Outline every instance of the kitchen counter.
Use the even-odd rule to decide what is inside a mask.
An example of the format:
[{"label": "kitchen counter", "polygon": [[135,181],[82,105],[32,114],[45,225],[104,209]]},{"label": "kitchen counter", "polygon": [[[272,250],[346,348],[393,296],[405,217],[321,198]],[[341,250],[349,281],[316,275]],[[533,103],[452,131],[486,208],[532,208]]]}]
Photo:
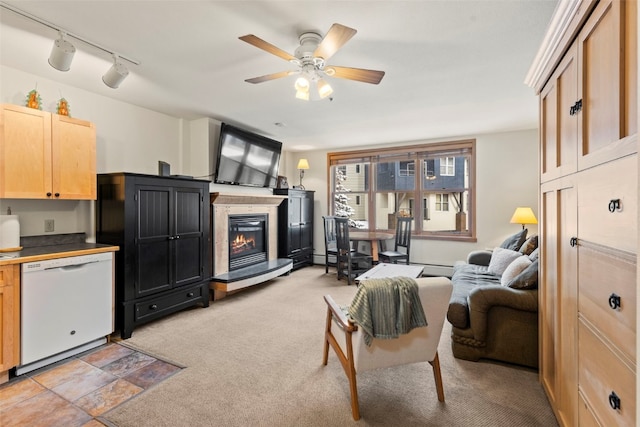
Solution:
[{"label": "kitchen counter", "polygon": [[19,251],[11,252],[0,252],[0,266],[52,259],[66,257],[118,251],[120,247],[111,245],[92,243],[68,243],[66,244],[40,246],[25,248]]}]

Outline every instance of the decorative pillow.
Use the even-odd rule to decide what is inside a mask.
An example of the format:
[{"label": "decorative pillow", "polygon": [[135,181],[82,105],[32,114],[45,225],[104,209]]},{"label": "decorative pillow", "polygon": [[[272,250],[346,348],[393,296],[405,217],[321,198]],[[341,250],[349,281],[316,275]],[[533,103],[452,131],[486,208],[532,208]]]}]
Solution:
[{"label": "decorative pillow", "polygon": [[537,258],[524,270],[509,282],[506,286],[516,289],[520,289],[524,290],[529,289],[533,289],[537,288],[538,284],[538,268],[539,262]]},{"label": "decorative pillow", "polygon": [[511,262],[507,268],[506,268],[501,277],[501,285],[506,286],[517,276],[529,266],[533,263],[527,256],[520,256]]},{"label": "decorative pillow", "polygon": [[500,246],[501,248],[508,249],[516,251],[521,247],[525,240],[527,235],[528,229],[525,228],[504,240]]},{"label": "decorative pillow", "polygon": [[532,262],[538,260],[539,256],[539,248],[537,248],[528,256],[529,258]]},{"label": "decorative pillow", "polygon": [[529,237],[522,245],[518,251],[524,255],[530,255],[538,246],[538,236],[536,235],[532,235],[534,236]]},{"label": "decorative pillow", "polygon": [[502,275],[506,268],[517,258],[523,256],[520,252],[513,250],[496,247],[493,251],[490,262],[488,268],[488,272],[495,275]]}]

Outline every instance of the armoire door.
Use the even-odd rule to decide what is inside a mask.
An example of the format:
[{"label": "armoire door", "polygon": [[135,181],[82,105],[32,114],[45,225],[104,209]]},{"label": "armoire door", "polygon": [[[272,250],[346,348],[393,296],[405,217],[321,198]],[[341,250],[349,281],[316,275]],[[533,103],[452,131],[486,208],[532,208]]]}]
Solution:
[{"label": "armoire door", "polygon": [[174,193],[175,231],[172,239],[174,243],[175,277],[174,281],[176,286],[204,279],[204,266],[205,258],[203,254],[205,246],[203,227],[204,223],[203,214],[204,194],[202,188],[177,188]]}]

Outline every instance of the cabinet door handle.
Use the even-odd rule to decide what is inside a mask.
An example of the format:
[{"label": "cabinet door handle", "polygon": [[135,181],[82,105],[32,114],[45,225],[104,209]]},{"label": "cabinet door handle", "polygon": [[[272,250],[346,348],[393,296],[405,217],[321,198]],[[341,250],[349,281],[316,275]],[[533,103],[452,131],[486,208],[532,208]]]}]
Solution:
[{"label": "cabinet door handle", "polygon": [[152,304],[149,308],[152,310],[156,310],[158,308],[156,304]]},{"label": "cabinet door handle", "polygon": [[614,213],[616,210],[619,211],[621,210],[621,200],[619,199],[613,199],[609,201],[608,208],[609,212]]},{"label": "cabinet door handle", "polygon": [[187,297],[193,297],[194,295],[194,293],[193,292],[189,292],[187,295]]},{"label": "cabinet door handle", "polygon": [[180,237],[181,236],[177,235],[176,234],[175,239],[180,239]]},{"label": "cabinet door handle", "polygon": [[56,197],[60,197],[60,193],[55,193],[54,196]]},{"label": "cabinet door handle", "polygon": [[47,197],[51,197],[52,195],[52,193],[51,192],[47,192],[46,195]]},{"label": "cabinet door handle", "polygon": [[578,241],[577,237],[572,237],[570,240],[570,245],[571,247],[575,247],[576,246]]},{"label": "cabinet door handle", "polygon": [[169,235],[168,240],[173,240],[176,238],[174,236],[170,236]]},{"label": "cabinet door handle", "polygon": [[608,302],[611,309],[617,309],[621,307],[621,298],[618,294],[612,293],[609,298]]},{"label": "cabinet door handle", "polygon": [[614,391],[612,391],[609,396],[609,403],[612,409],[617,410],[619,410],[621,406],[621,400]]}]

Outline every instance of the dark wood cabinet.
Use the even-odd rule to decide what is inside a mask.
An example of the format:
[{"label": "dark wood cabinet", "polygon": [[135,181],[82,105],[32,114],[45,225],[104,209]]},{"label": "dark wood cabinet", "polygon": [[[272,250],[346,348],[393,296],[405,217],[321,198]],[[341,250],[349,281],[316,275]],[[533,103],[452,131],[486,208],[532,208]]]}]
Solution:
[{"label": "dark wood cabinet", "polygon": [[209,181],[124,173],[98,174],[98,196],[96,208],[96,241],[120,246],[120,250],[116,254],[116,327],[120,330],[122,339],[129,338],[135,326],[199,303],[206,307],[209,303],[209,212],[208,205]]},{"label": "dark wood cabinet", "polygon": [[313,227],[314,205],[314,192],[310,191],[294,189],[274,189],[274,195],[287,195],[287,199],[283,200],[279,207],[278,214],[278,246],[279,257],[284,258],[289,258],[293,260],[293,270],[313,264]]}]

